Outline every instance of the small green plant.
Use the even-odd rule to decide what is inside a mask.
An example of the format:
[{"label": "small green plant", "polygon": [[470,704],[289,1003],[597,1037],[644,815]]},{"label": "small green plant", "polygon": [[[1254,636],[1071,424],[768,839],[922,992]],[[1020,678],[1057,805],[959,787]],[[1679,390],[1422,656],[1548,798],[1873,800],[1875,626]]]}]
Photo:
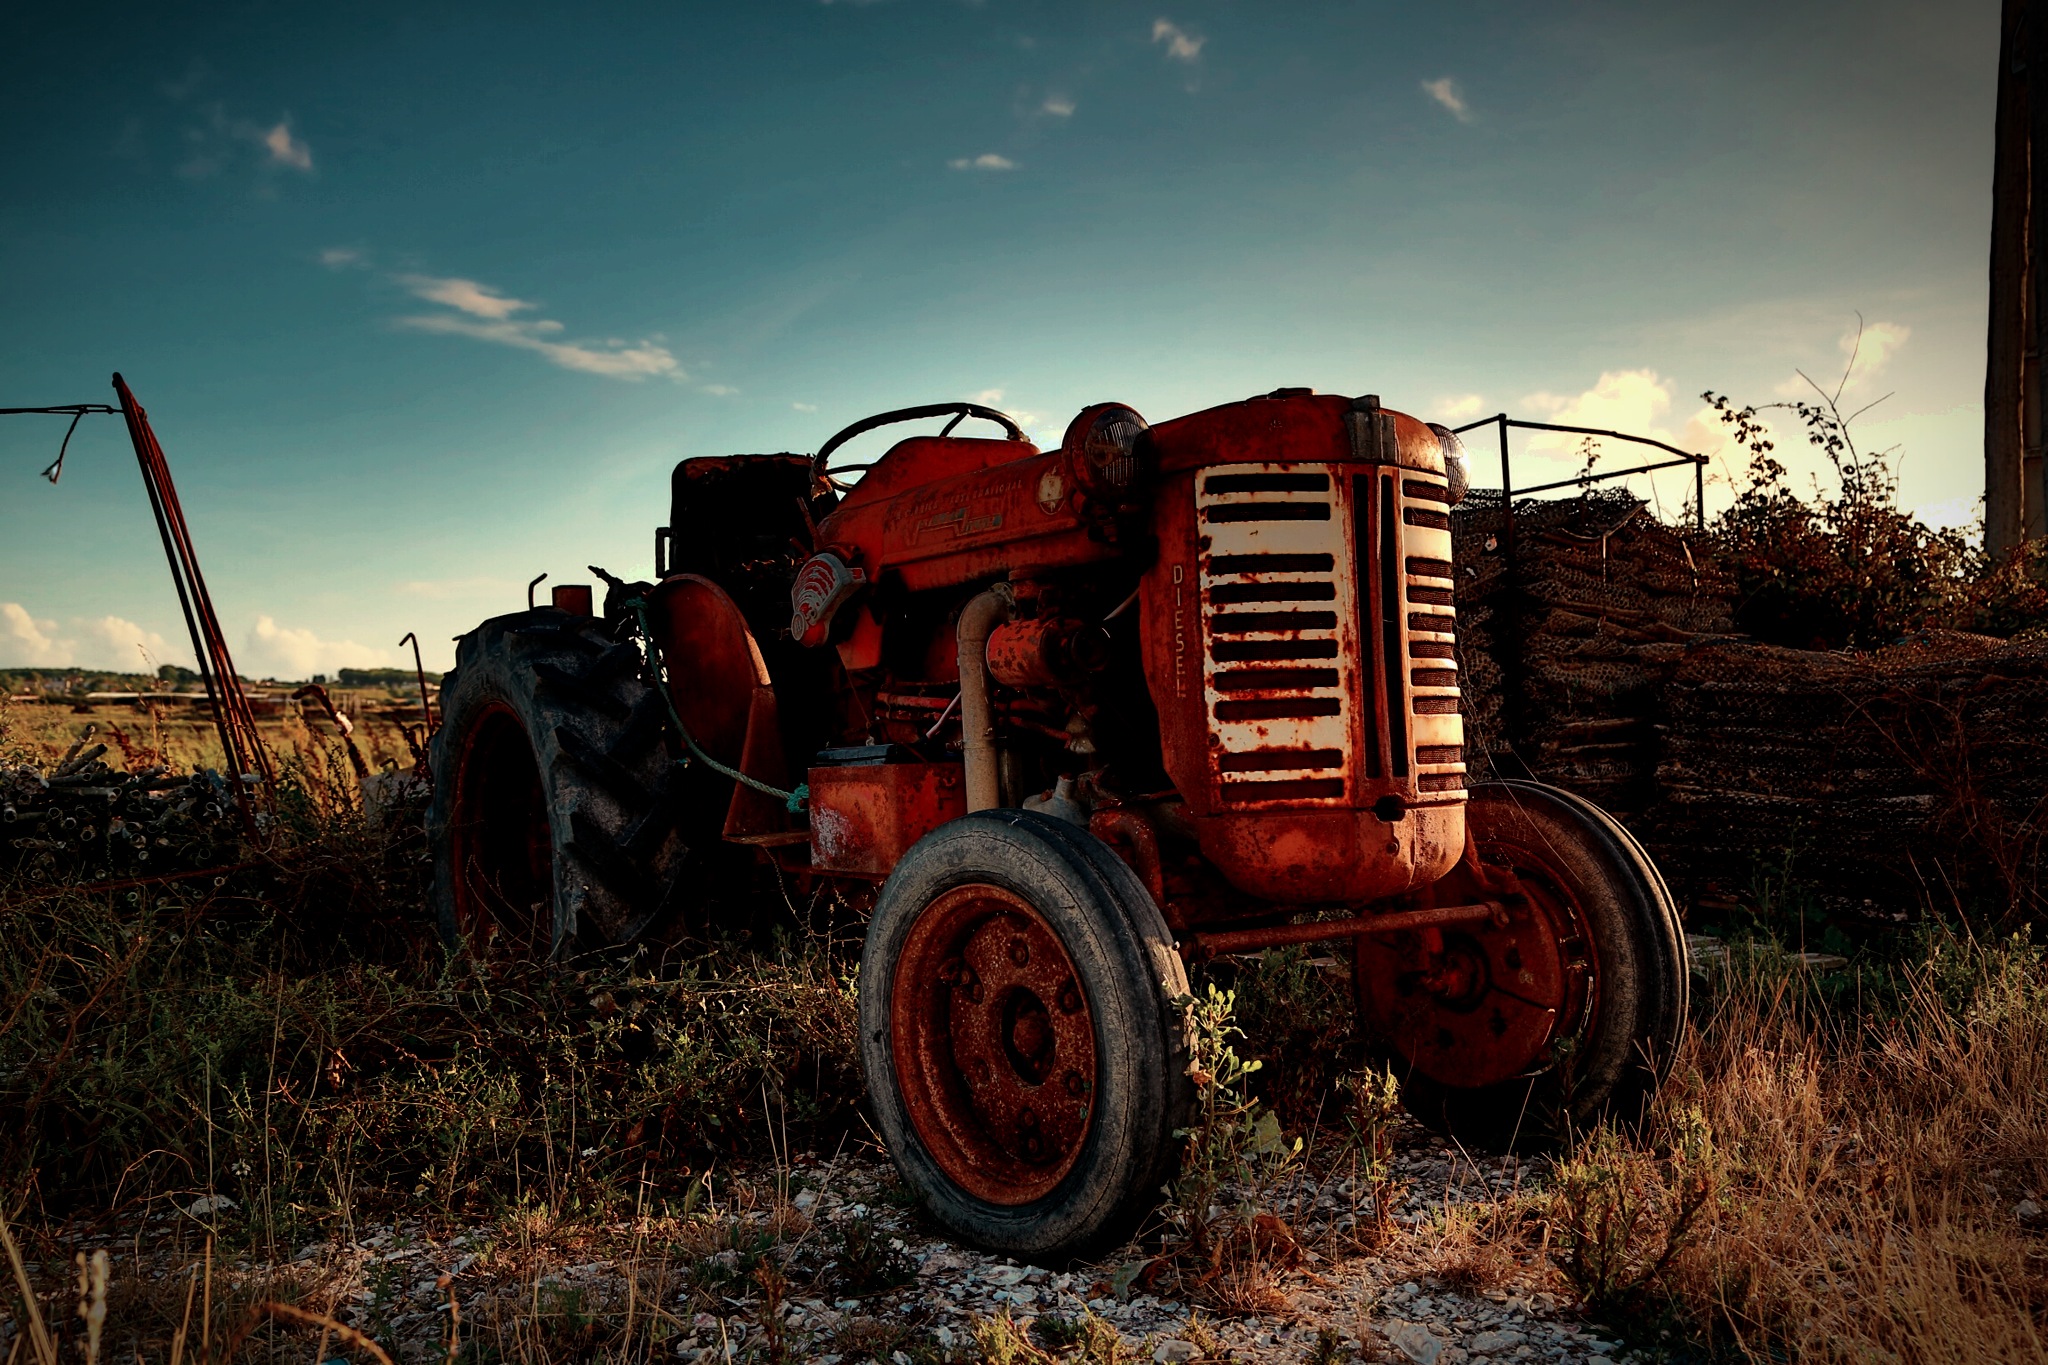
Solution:
[{"label": "small green plant", "polygon": [[840,1284],[850,1292],[858,1294],[880,1292],[899,1287],[912,1281],[916,1273],[914,1263],[893,1237],[869,1216],[864,1214],[841,1224],[835,1232],[835,1266]]},{"label": "small green plant", "polygon": [[1052,1365],[1056,1358],[1031,1341],[1029,1323],[1019,1323],[1006,1307],[995,1314],[977,1319],[973,1325],[974,1340],[986,1365]]},{"label": "small green plant", "polygon": [[1337,1330],[1326,1325],[1318,1329],[1314,1342],[1309,1346],[1305,1359],[1306,1365],[1338,1365],[1349,1354],[1344,1349],[1342,1336]]},{"label": "small green plant", "polygon": [[1176,1002],[1187,1016],[1191,1041],[1190,1075],[1198,1089],[1195,1123],[1177,1133],[1186,1143],[1169,1213],[1182,1242],[1172,1253],[1185,1287],[1228,1311],[1258,1311],[1276,1300],[1271,1273],[1298,1260],[1299,1248],[1285,1221],[1259,1207],[1262,1193],[1302,1160],[1303,1141],[1287,1139],[1277,1116],[1252,1094],[1249,1081],[1262,1064],[1239,1056],[1234,1041],[1244,1035],[1234,1020],[1236,993],[1208,983],[1202,996],[1184,995]]},{"label": "small green plant", "polygon": [[1377,1066],[1351,1074],[1341,1083],[1347,1100],[1346,1111],[1354,1179],[1371,1200],[1376,1242],[1383,1242],[1391,1236],[1392,1205],[1400,1198],[1401,1188],[1394,1180],[1394,1133],[1402,1114],[1399,1083],[1390,1066]]}]

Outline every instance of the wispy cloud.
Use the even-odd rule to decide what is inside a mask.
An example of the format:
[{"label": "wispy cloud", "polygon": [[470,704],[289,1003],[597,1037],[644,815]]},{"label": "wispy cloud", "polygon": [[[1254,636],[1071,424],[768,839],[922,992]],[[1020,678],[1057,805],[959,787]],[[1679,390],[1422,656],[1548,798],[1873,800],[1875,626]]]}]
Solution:
[{"label": "wispy cloud", "polygon": [[956,170],[1008,171],[1016,168],[1016,163],[1007,157],[991,152],[972,157],[954,158],[948,162],[949,167]]},{"label": "wispy cloud", "polygon": [[792,402],[791,406],[793,410],[806,413],[814,413],[818,410],[817,405],[808,403],[798,402]]},{"label": "wispy cloud", "polygon": [[318,258],[321,264],[331,270],[341,270],[366,264],[365,253],[358,248],[336,247],[325,249],[320,252]]},{"label": "wispy cloud", "polygon": [[1192,64],[1198,61],[1207,37],[1193,35],[1178,25],[1163,17],[1155,20],[1152,30],[1152,42],[1165,44],[1165,53],[1169,58]]},{"label": "wispy cloud", "polygon": [[262,147],[262,166],[267,169],[285,169],[311,175],[315,165],[310,145],[293,133],[288,116],[269,126],[230,116],[218,100],[204,108],[204,123],[188,126],[182,131],[187,157],[177,168],[177,174],[188,179],[205,179],[220,173],[244,154],[237,151],[238,145]]},{"label": "wispy cloud", "polygon": [[1071,117],[1075,112],[1077,106],[1071,98],[1056,94],[1047,96],[1040,106],[1040,112],[1053,117],[1062,118]]},{"label": "wispy cloud", "polygon": [[1448,111],[1461,123],[1471,123],[1475,120],[1464,95],[1455,79],[1448,75],[1432,80],[1423,80],[1420,84],[1422,90],[1434,101]]},{"label": "wispy cloud", "polygon": [[285,166],[304,172],[312,171],[313,163],[310,149],[304,141],[294,137],[288,121],[281,121],[261,135],[262,144],[268,149],[272,163]]},{"label": "wispy cloud", "polygon": [[422,300],[446,306],[455,311],[402,317],[397,324],[412,330],[445,335],[457,335],[537,353],[561,368],[634,382],[652,377],[687,378],[673,354],[655,338],[631,343],[615,338],[598,341],[565,341],[557,339],[565,329],[561,322],[546,318],[518,319],[513,314],[538,310],[537,304],[509,296],[493,286],[463,277],[398,276],[396,281]]},{"label": "wispy cloud", "polygon": [[421,298],[431,302],[443,304],[474,316],[494,320],[504,319],[516,312],[534,310],[538,305],[504,295],[494,287],[467,278],[402,275],[396,281]]},{"label": "wispy cloud", "polygon": [[723,397],[736,395],[740,392],[735,386],[719,383],[703,385],[702,391],[713,396]]}]

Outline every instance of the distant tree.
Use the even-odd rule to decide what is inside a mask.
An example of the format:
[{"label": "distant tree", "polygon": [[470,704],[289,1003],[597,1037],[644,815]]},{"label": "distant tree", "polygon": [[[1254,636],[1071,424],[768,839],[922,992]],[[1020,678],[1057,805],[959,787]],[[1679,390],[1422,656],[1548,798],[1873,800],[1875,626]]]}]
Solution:
[{"label": "distant tree", "polygon": [[199,674],[194,670],[173,664],[161,664],[156,671],[157,678],[176,687],[199,682]]}]

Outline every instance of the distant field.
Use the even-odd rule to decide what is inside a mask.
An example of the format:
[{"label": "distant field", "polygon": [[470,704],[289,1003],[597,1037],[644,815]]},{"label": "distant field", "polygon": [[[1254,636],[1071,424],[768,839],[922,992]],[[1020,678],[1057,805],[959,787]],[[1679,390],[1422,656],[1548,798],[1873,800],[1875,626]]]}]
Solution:
[{"label": "distant field", "polygon": [[[188,701],[91,704],[41,699],[0,701],[0,761],[54,762],[93,725],[93,742],[108,744],[105,762],[133,771],[153,764],[188,773],[195,764],[213,768],[223,767],[222,750],[209,708]],[[281,765],[301,767],[309,777],[346,776],[349,765],[336,728],[322,716],[301,717],[290,703],[278,714],[258,717],[259,734]],[[417,702],[379,700],[362,705],[353,719],[355,744],[373,771],[389,766],[411,768],[414,759],[401,727],[410,723],[416,736],[422,724]]]}]

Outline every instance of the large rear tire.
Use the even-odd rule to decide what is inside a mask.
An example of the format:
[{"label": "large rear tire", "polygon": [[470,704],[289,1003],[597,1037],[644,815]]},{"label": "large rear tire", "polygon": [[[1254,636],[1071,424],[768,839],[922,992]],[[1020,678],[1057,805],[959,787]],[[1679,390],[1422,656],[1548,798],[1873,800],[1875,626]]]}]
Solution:
[{"label": "large rear tire", "polygon": [[445,938],[476,950],[539,958],[632,939],[675,913],[683,897],[682,768],[668,751],[663,700],[645,680],[638,648],[614,639],[596,619],[544,608],[486,621],[458,643],[456,671],[443,682],[441,725],[432,742],[431,763],[436,779],[428,826],[434,855],[437,916]]},{"label": "large rear tire", "polygon": [[[1405,1106],[1421,1122],[1466,1144],[1492,1150],[1549,1145],[1604,1119],[1627,1125],[1638,1122],[1667,1074],[1681,1040],[1688,1011],[1689,971],[1681,920],[1667,886],[1641,845],[1610,815],[1571,793],[1529,781],[1498,781],[1473,787],[1467,810],[1472,836],[1487,873],[1511,872],[1522,890],[1506,904],[1506,921],[1445,928],[1434,947],[1420,935],[1403,935],[1367,954],[1364,982],[1367,1012],[1394,1056]],[[1439,904],[1492,899],[1497,893],[1460,866],[1435,892]]]},{"label": "large rear tire", "polygon": [[1185,972],[1160,911],[1125,863],[1087,831],[1033,812],[981,811],[940,827],[909,850],[885,885],[867,932],[861,970],[861,1048],[871,1106],[901,1176],[946,1229],[985,1248],[1044,1263],[1058,1263],[1114,1244],[1130,1234],[1178,1168],[1178,1138],[1193,1104],[1185,1028],[1176,999],[1187,992]]}]

